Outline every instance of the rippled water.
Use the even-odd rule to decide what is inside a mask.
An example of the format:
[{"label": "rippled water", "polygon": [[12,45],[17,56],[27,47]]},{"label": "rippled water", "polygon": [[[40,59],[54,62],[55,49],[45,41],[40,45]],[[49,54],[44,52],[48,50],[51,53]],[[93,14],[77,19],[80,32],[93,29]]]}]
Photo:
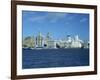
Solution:
[{"label": "rippled water", "polygon": [[29,49],[23,49],[22,52],[23,50],[22,59],[22,67],[23,69],[34,68],[42,68],[57,67],[65,67],[80,66],[88,66],[89,64],[89,49],[42,49],[38,50],[34,49],[33,50]]}]

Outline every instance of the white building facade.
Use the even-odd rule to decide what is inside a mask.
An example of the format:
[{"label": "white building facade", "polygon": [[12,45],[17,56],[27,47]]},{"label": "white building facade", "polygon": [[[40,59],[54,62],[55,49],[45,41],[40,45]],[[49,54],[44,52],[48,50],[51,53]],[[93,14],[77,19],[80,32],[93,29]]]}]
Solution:
[{"label": "white building facade", "polygon": [[[78,37],[80,36],[77,35],[72,38],[69,34],[66,39],[62,40],[63,39],[57,40],[53,40],[51,36],[50,37],[50,33],[46,33],[48,34],[45,36],[43,36],[40,32],[34,39],[34,44],[33,48],[82,48],[84,45],[83,46],[84,42]],[[85,44],[86,49],[87,48],[89,47],[88,44],[89,43]]]}]

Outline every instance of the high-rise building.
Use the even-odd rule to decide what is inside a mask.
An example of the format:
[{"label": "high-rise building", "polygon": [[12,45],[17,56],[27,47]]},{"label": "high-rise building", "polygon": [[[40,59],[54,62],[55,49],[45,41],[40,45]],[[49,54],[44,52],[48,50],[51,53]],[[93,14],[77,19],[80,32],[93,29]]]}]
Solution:
[{"label": "high-rise building", "polygon": [[47,46],[45,47],[49,47],[51,44],[50,43],[52,39],[49,32],[48,32],[45,38],[45,41],[44,41]]},{"label": "high-rise building", "polygon": [[41,33],[39,32],[38,36],[36,38],[36,43],[37,47],[43,47],[43,38]]}]

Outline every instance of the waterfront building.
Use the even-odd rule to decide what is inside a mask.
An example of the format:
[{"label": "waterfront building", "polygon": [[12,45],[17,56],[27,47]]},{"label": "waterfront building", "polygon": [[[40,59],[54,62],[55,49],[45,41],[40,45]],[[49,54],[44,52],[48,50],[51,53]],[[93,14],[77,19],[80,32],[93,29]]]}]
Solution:
[{"label": "waterfront building", "polygon": [[71,48],[81,48],[82,46],[82,44],[78,41],[73,40],[71,44]]},{"label": "waterfront building", "polygon": [[78,35],[76,35],[74,39],[70,37],[72,36],[68,35],[66,40],[61,40],[59,41],[61,49],[62,48],[81,48],[82,47],[82,43],[80,42],[83,41],[79,39]]},{"label": "waterfront building", "polygon": [[51,37],[49,32],[48,32],[44,40],[44,44],[45,43],[47,48],[48,48],[54,45],[53,42],[54,44],[54,42]]},{"label": "waterfront building", "polygon": [[70,43],[72,42],[72,39],[70,35],[67,35],[67,42]]},{"label": "waterfront building", "polygon": [[84,40],[84,45],[83,43],[84,48],[89,48],[89,42],[85,41]]},{"label": "waterfront building", "polygon": [[60,48],[64,48],[65,46],[65,41],[63,40],[59,40],[58,39],[57,44]]},{"label": "waterfront building", "polygon": [[81,48],[82,46],[81,40],[79,38],[77,34],[73,40],[72,39],[71,47],[74,48]]},{"label": "waterfront building", "polygon": [[34,36],[32,37],[28,36],[30,37],[26,37],[22,42],[22,47],[25,48],[34,48],[35,47],[35,43]]},{"label": "waterfront building", "polygon": [[43,38],[41,33],[39,32],[38,37],[37,35],[36,39],[35,43],[36,41],[36,47],[43,47]]},{"label": "waterfront building", "polygon": [[83,41],[80,39],[78,35],[74,36],[73,38],[69,35],[66,36],[68,37],[62,40],[62,39],[57,40],[53,40],[52,37],[51,35],[50,37],[50,33],[47,33],[46,37],[44,36],[39,32],[39,34],[35,37],[26,37],[23,41],[23,47],[34,48],[80,48],[84,47],[85,48],[89,48],[89,42]]},{"label": "waterfront building", "polygon": [[47,48],[56,48],[56,41],[52,40],[49,40],[47,44]]}]

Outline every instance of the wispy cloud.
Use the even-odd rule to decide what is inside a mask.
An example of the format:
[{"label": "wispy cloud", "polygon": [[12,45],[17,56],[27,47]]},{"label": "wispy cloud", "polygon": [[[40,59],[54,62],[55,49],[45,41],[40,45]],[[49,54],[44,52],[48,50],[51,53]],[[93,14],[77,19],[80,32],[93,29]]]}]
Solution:
[{"label": "wispy cloud", "polygon": [[76,16],[77,15],[67,14],[67,15],[66,19],[67,17],[65,24],[68,25],[73,23],[73,20],[75,20]]},{"label": "wispy cloud", "polygon": [[73,20],[75,17],[75,15],[69,15],[68,18],[68,20]]},{"label": "wispy cloud", "polygon": [[63,19],[67,14],[65,13],[46,13],[48,14],[35,16],[29,18],[29,20],[31,20],[33,22],[40,22],[47,21],[53,23],[58,21],[59,20]]},{"label": "wispy cloud", "polygon": [[82,23],[87,21],[87,18],[84,18],[80,19],[80,22]]},{"label": "wispy cloud", "polygon": [[30,17],[29,20],[33,22],[40,22],[46,19],[46,16],[33,16],[35,17]]},{"label": "wispy cloud", "polygon": [[[76,19],[76,16],[69,13],[53,12],[50,12],[42,14],[44,13],[40,12],[42,13],[39,13],[41,15],[38,15],[38,12],[36,15],[34,11],[34,13],[33,16],[29,17],[29,20],[33,22],[42,23],[46,21],[48,21],[48,23],[54,23],[62,21],[65,21],[63,19],[67,18],[66,19],[65,23],[68,25],[70,22],[71,24],[71,22],[75,17]],[[81,22],[82,22],[82,21],[81,20]]]},{"label": "wispy cloud", "polygon": [[67,14],[65,13],[48,13],[48,18],[49,22],[54,23],[61,20],[65,17],[66,17]]}]

